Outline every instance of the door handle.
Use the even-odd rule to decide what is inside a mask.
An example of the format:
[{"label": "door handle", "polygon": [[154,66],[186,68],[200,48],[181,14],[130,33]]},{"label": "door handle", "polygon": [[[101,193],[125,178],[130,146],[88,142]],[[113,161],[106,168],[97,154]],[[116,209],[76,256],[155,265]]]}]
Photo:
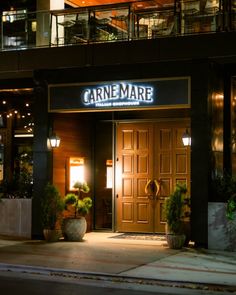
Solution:
[{"label": "door handle", "polygon": [[161,181],[159,180],[155,180],[157,179],[151,180],[152,179],[148,180],[145,186],[145,192],[148,196],[149,199],[153,200],[157,200],[158,195],[160,191],[161,185]]},{"label": "door handle", "polygon": [[145,194],[149,196],[147,197],[151,200],[154,200],[155,199],[154,194],[155,187],[153,186],[155,185],[153,181],[154,180],[149,179],[146,184],[145,187]]},{"label": "door handle", "polygon": [[156,187],[155,199],[157,199],[159,193],[161,188],[161,180],[158,180],[154,179],[154,181],[153,181]]},{"label": "door handle", "polygon": [[149,194],[149,187],[151,186],[152,182],[151,178],[150,180],[148,180],[145,186],[145,193],[148,194]]}]

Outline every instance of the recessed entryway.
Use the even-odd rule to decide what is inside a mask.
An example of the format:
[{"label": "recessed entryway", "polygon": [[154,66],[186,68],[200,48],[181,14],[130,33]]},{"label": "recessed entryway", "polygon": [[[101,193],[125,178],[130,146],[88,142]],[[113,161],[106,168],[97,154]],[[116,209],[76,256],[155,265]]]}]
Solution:
[{"label": "recessed entryway", "polygon": [[183,145],[182,140],[182,135],[189,126],[189,121],[176,120],[174,121],[169,121],[145,123],[146,122],[134,123],[117,123],[117,146],[115,175],[116,183],[115,201],[116,213],[116,230],[122,232],[164,232],[165,228],[165,220],[163,212],[163,206],[165,198],[172,192],[177,182],[184,182],[190,187],[190,148]]}]

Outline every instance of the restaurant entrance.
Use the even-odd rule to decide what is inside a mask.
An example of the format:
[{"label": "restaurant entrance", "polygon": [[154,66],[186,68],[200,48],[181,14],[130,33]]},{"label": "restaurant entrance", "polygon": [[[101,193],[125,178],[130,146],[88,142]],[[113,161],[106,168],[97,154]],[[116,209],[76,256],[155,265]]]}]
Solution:
[{"label": "restaurant entrance", "polygon": [[189,121],[185,120],[172,120],[172,121],[132,123],[117,123],[117,142],[116,165],[116,189],[115,194],[116,216],[116,230],[122,232],[139,232],[160,233],[165,231],[165,220],[163,210],[164,199],[172,192],[176,184],[180,182],[185,182],[190,190],[190,151],[189,147],[184,146],[182,142],[182,135],[189,126]]},{"label": "restaurant entrance", "polygon": [[[92,187],[91,193],[94,194],[94,202],[91,226],[96,230],[105,229],[126,232],[163,232],[165,224],[163,209],[164,199],[171,193],[178,182],[186,182],[189,189],[190,177],[190,154],[189,147],[185,147],[182,142],[182,137],[186,130],[190,128],[190,77],[174,77],[157,79],[95,82],[81,84],[49,85],[49,105],[50,112],[54,113],[54,131],[63,134],[62,142],[66,142],[70,144],[60,148],[64,157],[82,158],[84,169],[84,178]],[[62,162],[62,158],[58,157],[58,161]],[[64,128],[66,123],[69,128]]]}]

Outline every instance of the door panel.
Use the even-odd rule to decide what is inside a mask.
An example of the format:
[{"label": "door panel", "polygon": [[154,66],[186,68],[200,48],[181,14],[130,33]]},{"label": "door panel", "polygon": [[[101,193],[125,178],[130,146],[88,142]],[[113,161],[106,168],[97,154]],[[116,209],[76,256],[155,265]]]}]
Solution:
[{"label": "door panel", "polygon": [[134,166],[134,162],[133,155],[127,154],[123,154],[122,157],[122,161],[123,165],[122,168],[123,168],[122,170],[123,174],[128,174],[128,173],[132,174],[134,171],[133,172]]},{"label": "door panel", "polygon": [[160,192],[157,197],[155,204],[155,230],[157,232],[165,232],[164,207],[164,199],[168,196],[172,189],[173,181],[172,183],[173,169],[173,162],[172,157],[173,157],[172,153],[173,149],[173,133],[171,125],[165,124],[163,126],[159,124],[155,124],[155,147],[156,145],[155,154],[155,162],[154,175],[161,183],[161,187]]},{"label": "door panel", "polygon": [[[188,126],[186,122],[177,121],[173,122],[153,123],[118,124],[117,129],[117,154],[116,177],[116,188],[117,198],[116,202],[117,214],[117,230],[127,232],[165,232],[165,224],[163,207],[165,198],[171,193],[178,182],[186,182],[189,187],[190,181],[190,153],[189,148],[183,146],[182,141],[182,135]],[[148,190],[145,186],[149,182]]]},{"label": "door panel", "polygon": [[156,208],[155,215],[155,227],[154,232],[165,232],[164,207],[164,202],[165,198],[169,196],[174,189],[176,183],[181,182],[186,182],[189,187],[190,181],[190,151],[188,147],[184,147],[182,141],[182,136],[189,124],[185,122],[177,121],[171,122],[155,123],[155,139],[154,143],[155,147],[155,153],[154,160],[155,164],[154,171],[154,178],[158,178],[161,184],[160,192],[155,203]]},{"label": "door panel", "polygon": [[117,220],[117,229],[120,231],[131,231],[135,232],[139,231],[146,232],[153,232],[153,219],[149,216],[153,216],[152,207],[149,199],[145,192],[145,188],[147,181],[151,178],[153,173],[151,164],[153,161],[150,151],[152,150],[153,142],[153,128],[152,124],[119,124],[117,127],[117,155],[116,172]]}]

